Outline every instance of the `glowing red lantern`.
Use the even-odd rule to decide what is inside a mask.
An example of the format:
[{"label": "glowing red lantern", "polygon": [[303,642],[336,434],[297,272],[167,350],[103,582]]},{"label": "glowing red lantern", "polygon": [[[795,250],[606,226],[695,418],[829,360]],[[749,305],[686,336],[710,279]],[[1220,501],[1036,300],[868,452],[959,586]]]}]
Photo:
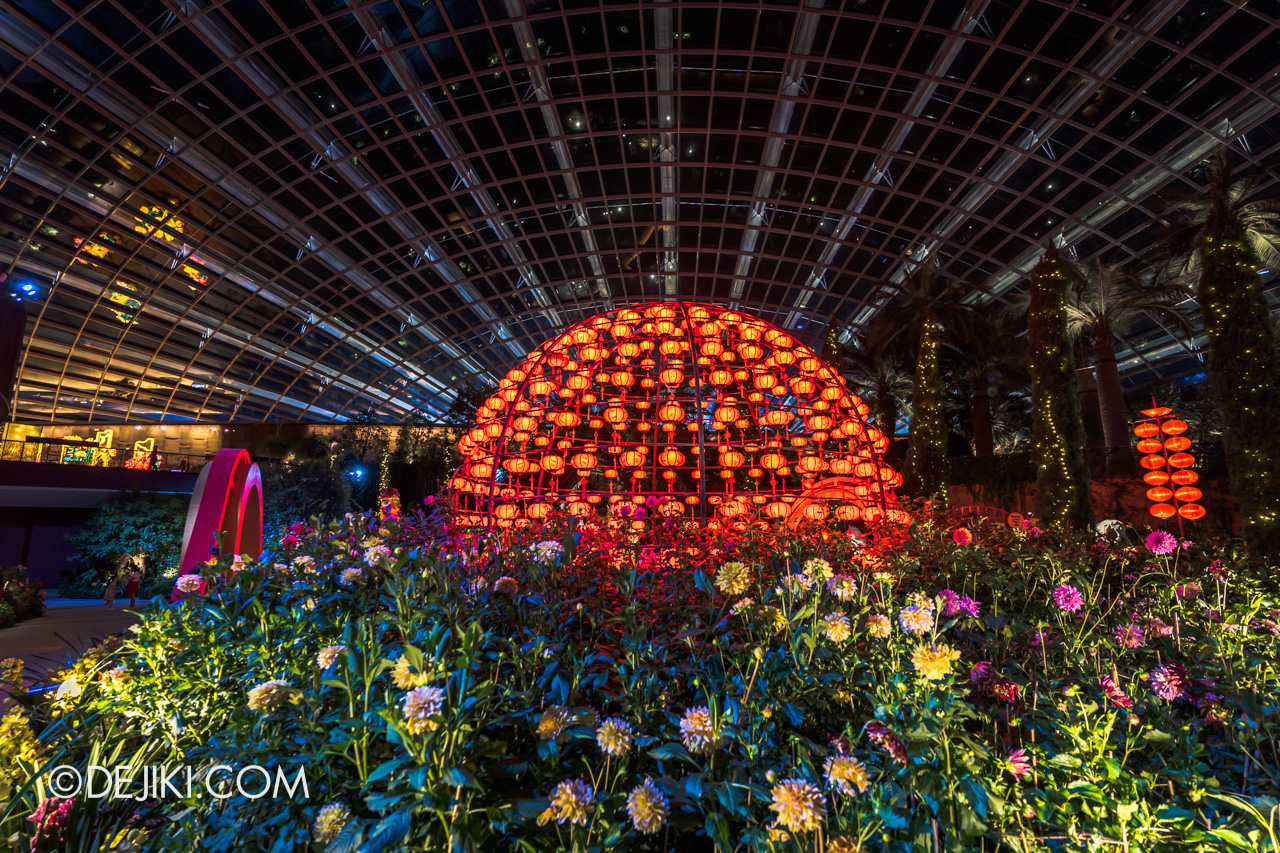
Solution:
[{"label": "glowing red lantern", "polygon": [[1135,426],[1134,433],[1138,436],[1144,438],[1150,438],[1159,434],[1160,430],[1156,424],[1152,423],[1142,423]]},{"label": "glowing red lantern", "polygon": [[1164,433],[1170,435],[1179,435],[1185,432],[1188,428],[1186,423],[1180,420],[1169,420],[1161,424],[1160,429]]},{"label": "glowing red lantern", "polygon": [[1195,457],[1188,453],[1174,453],[1168,460],[1170,466],[1177,468],[1186,468],[1195,463]]},{"label": "glowing red lantern", "polygon": [[1149,455],[1144,457],[1139,461],[1143,468],[1151,469],[1162,468],[1166,466],[1166,461],[1165,457],[1158,455]]},{"label": "glowing red lantern", "polygon": [[1172,473],[1171,479],[1175,484],[1182,485],[1188,485],[1198,481],[1199,477],[1197,472],[1190,470],[1179,470]]},{"label": "glowing red lantern", "polygon": [[1205,514],[1205,510],[1202,506],[1192,503],[1179,507],[1178,514],[1183,518],[1190,520],[1196,520],[1202,518]]},{"label": "glowing red lantern", "polygon": [[1161,519],[1166,519],[1171,517],[1176,514],[1176,510],[1172,505],[1165,503],[1159,503],[1152,506],[1149,511],[1151,515]]}]

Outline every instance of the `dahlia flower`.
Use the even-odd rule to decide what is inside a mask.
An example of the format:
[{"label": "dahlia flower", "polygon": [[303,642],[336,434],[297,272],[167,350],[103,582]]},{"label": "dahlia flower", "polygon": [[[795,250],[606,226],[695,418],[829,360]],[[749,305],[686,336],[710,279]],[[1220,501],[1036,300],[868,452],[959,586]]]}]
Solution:
[{"label": "dahlia flower", "polygon": [[596,740],[601,750],[610,756],[617,757],[626,753],[630,747],[634,737],[633,730],[629,723],[620,718],[608,718],[599,727],[596,734]]},{"label": "dahlia flower", "polygon": [[1133,702],[1115,682],[1111,676],[1104,675],[1101,679],[1101,685],[1106,696],[1120,708],[1127,709],[1133,707]]},{"label": "dahlia flower", "polygon": [[1030,758],[1026,750],[1019,748],[1010,752],[1007,757],[1007,768],[1012,775],[1019,779],[1031,773],[1031,765]]},{"label": "dahlia flower", "polygon": [[642,834],[653,834],[659,831],[665,826],[670,813],[669,799],[660,791],[651,778],[646,778],[642,783],[631,791],[626,800],[626,810],[637,831]]},{"label": "dahlia flower", "polygon": [[857,585],[855,579],[847,575],[837,574],[827,581],[827,590],[840,601],[849,601],[856,597],[857,593]]},{"label": "dahlia flower", "polygon": [[289,683],[282,680],[270,680],[252,687],[248,694],[248,706],[250,710],[264,712],[276,709],[289,699]]},{"label": "dahlia flower", "polygon": [[851,796],[855,793],[854,788],[860,793],[865,792],[870,782],[870,775],[866,767],[863,763],[849,755],[832,755],[827,758],[824,769],[824,774],[828,784],[845,794]]},{"label": "dahlia flower", "polygon": [[930,681],[937,681],[941,680],[951,673],[952,663],[960,658],[960,653],[946,644],[937,645],[922,645],[916,648],[912,656],[912,662],[917,671],[926,679]]},{"label": "dahlia flower", "polygon": [[958,528],[952,533],[952,538],[954,542],[962,546],[969,546],[973,541],[973,535],[967,528]]},{"label": "dahlia flower", "polygon": [[872,614],[867,617],[866,626],[868,633],[875,638],[883,639],[889,637],[892,631],[892,624],[888,617],[882,614]]},{"label": "dahlia flower", "polygon": [[777,814],[777,822],[789,831],[796,832],[817,830],[826,820],[826,800],[817,787],[807,780],[789,777],[775,784],[772,789],[772,801],[768,807]]},{"label": "dahlia flower", "polygon": [[877,720],[871,720],[864,726],[864,730],[871,742],[878,746],[899,762],[905,764],[907,760],[907,754],[904,746],[898,736],[882,723]]},{"label": "dahlia flower", "polygon": [[537,724],[537,732],[541,740],[559,742],[572,721],[571,716],[563,706],[555,705],[548,709],[541,715]]},{"label": "dahlia flower", "polygon": [[317,667],[322,670],[326,670],[330,667],[337,661],[338,657],[347,647],[342,644],[334,644],[323,647],[317,655]]},{"label": "dahlia flower", "polygon": [[1150,682],[1152,690],[1158,697],[1167,701],[1173,701],[1186,696],[1188,691],[1188,684],[1185,670],[1181,665],[1174,663],[1166,663],[1158,666],[1149,673]]},{"label": "dahlia flower", "polygon": [[594,809],[594,790],[583,778],[560,782],[553,791],[548,808],[537,819],[539,825],[543,825],[552,820],[559,824],[587,825],[590,812]]},{"label": "dahlia flower", "polygon": [[1146,546],[1151,552],[1157,556],[1167,556],[1173,553],[1178,547],[1178,542],[1176,538],[1167,532],[1156,530],[1147,536],[1145,542]]},{"label": "dahlia flower", "polygon": [[312,828],[312,834],[315,841],[320,844],[327,845],[336,839],[350,821],[352,815],[351,810],[342,802],[332,802],[327,804],[319,811]]},{"label": "dahlia flower", "polygon": [[715,584],[722,591],[728,595],[740,595],[748,589],[752,580],[750,572],[747,566],[740,562],[729,562],[722,565],[716,573],[715,578]]},{"label": "dahlia flower", "polygon": [[685,747],[693,754],[709,754],[715,751],[719,744],[720,735],[712,721],[709,710],[706,706],[700,706],[688,710],[680,721],[679,726]]},{"label": "dahlia flower", "polygon": [[849,639],[852,633],[849,618],[842,613],[835,613],[825,617],[822,622],[824,632],[828,639],[838,643],[842,643]]},{"label": "dahlia flower", "polygon": [[419,734],[437,729],[438,725],[432,718],[442,712],[446,693],[440,688],[428,686],[420,686],[412,689],[406,694],[403,705],[403,710],[406,720],[406,727],[411,734]]},{"label": "dahlia flower", "polygon": [[1083,598],[1081,592],[1076,588],[1068,584],[1062,584],[1053,591],[1053,597],[1056,604],[1061,610],[1070,613],[1075,613],[1080,611],[1083,605]]},{"label": "dahlia flower", "polygon": [[915,605],[910,605],[901,610],[898,617],[899,626],[909,634],[917,635],[929,632],[934,627],[934,614],[932,610]]}]

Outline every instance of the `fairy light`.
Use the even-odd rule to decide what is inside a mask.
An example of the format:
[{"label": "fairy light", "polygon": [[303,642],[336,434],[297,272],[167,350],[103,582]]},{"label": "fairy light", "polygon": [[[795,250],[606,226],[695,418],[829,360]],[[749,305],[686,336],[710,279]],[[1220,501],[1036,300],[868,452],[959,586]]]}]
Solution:
[{"label": "fairy light", "polygon": [[1043,258],[1032,272],[1028,316],[1032,394],[1035,406],[1032,453],[1037,471],[1037,510],[1043,522],[1053,527],[1083,526],[1090,523],[1089,476],[1083,460],[1083,430],[1078,405],[1074,354],[1066,330],[1065,290],[1066,281],[1054,246],[1050,245]]},{"label": "fairy light", "polygon": [[1249,244],[1244,227],[1227,212],[1213,211],[1206,220],[1200,248],[1201,264],[1199,297],[1209,342],[1209,372],[1216,402],[1224,424],[1224,440],[1232,494],[1239,503],[1245,538],[1258,551],[1273,555],[1280,553],[1280,429],[1280,365],[1255,253]]}]

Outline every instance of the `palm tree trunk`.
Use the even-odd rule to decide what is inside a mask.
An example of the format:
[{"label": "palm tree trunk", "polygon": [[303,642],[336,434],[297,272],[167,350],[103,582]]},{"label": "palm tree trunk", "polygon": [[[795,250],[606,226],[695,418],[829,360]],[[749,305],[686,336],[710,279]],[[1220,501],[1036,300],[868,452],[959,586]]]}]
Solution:
[{"label": "palm tree trunk", "polygon": [[1131,462],[1128,420],[1114,349],[1114,339],[1109,329],[1095,329],[1094,342],[1094,367],[1098,389],[1098,399],[1107,454],[1106,476],[1122,476],[1129,467],[1124,462]]},{"label": "palm tree trunk", "polygon": [[1092,367],[1088,366],[1088,337],[1083,335],[1076,339],[1075,350],[1075,357],[1077,368],[1078,397],[1080,405],[1082,422],[1085,432],[1085,449],[1106,447],[1103,430],[1098,395],[1098,385]]},{"label": "palm tree trunk", "polygon": [[989,388],[990,378],[985,372],[973,379],[972,384],[973,416],[973,443],[975,455],[980,457],[993,455],[994,450],[993,430]]}]

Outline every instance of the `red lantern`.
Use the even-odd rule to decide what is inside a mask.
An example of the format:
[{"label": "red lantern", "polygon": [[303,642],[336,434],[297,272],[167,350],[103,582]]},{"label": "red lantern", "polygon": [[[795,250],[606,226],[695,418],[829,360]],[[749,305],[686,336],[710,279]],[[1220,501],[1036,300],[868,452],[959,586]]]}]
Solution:
[{"label": "red lantern", "polygon": [[1135,426],[1134,433],[1138,436],[1144,438],[1150,438],[1158,435],[1160,431],[1158,426],[1153,423],[1142,423]]},{"label": "red lantern", "polygon": [[1144,457],[1140,461],[1141,466],[1148,469],[1154,469],[1166,467],[1167,460],[1162,455],[1149,455]]},{"label": "red lantern", "polygon": [[1180,420],[1170,420],[1164,422],[1160,427],[1161,431],[1169,435],[1179,435],[1185,432],[1188,428],[1186,423]]},{"label": "red lantern", "polygon": [[1178,485],[1188,485],[1197,482],[1199,477],[1197,472],[1190,470],[1179,470],[1172,473],[1171,480]]},{"label": "red lantern", "polygon": [[1183,503],[1191,503],[1200,499],[1203,494],[1201,490],[1193,486],[1184,486],[1177,489],[1174,493],[1174,497],[1179,501]]},{"label": "red lantern", "polygon": [[1189,439],[1182,435],[1178,435],[1166,439],[1163,444],[1163,449],[1172,452],[1184,451],[1190,447],[1191,443]]},{"label": "red lantern", "polygon": [[1195,461],[1195,457],[1188,453],[1174,453],[1168,460],[1170,466],[1178,468],[1185,468],[1191,466]]},{"label": "red lantern", "polygon": [[1160,452],[1164,446],[1160,440],[1156,439],[1143,439],[1138,441],[1136,447],[1139,452],[1146,454],[1152,454]]},{"label": "red lantern", "polygon": [[1166,487],[1162,486],[1157,486],[1147,490],[1146,495],[1148,499],[1155,503],[1162,503],[1167,501],[1174,496],[1174,492]]},{"label": "red lantern", "polygon": [[1165,503],[1159,503],[1152,506],[1149,511],[1151,515],[1161,519],[1166,519],[1171,517],[1176,514],[1176,510],[1172,505]]},{"label": "red lantern", "polygon": [[1205,509],[1201,506],[1197,504],[1186,504],[1178,509],[1178,514],[1183,518],[1190,520],[1197,520],[1201,518],[1205,515]]}]

